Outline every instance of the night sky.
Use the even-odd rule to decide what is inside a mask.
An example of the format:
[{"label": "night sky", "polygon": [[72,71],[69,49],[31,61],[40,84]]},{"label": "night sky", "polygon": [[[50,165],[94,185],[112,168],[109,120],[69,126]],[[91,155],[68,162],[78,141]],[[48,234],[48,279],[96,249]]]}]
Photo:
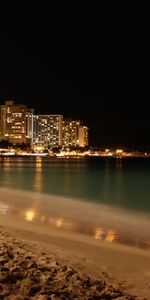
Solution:
[{"label": "night sky", "polygon": [[15,99],[17,103],[23,103],[35,109],[35,113],[61,114],[66,118],[81,119],[89,128],[90,145],[100,147],[117,147],[150,149],[150,122],[148,105],[150,96],[149,45],[148,18],[140,13],[127,12],[123,9],[112,11],[111,7],[102,8],[94,5],[82,7],[78,4],[70,6],[57,2],[49,7],[41,3],[24,7],[22,6],[16,7],[12,0],[13,4],[0,8],[0,102],[4,103],[5,99]]}]

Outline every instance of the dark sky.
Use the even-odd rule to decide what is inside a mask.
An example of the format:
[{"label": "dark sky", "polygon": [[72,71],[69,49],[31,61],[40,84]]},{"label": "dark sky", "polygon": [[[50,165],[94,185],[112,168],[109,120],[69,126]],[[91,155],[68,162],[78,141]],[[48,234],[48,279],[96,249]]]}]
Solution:
[{"label": "dark sky", "polygon": [[70,6],[57,2],[49,7],[41,3],[24,7],[18,6],[13,2],[10,6],[6,4],[0,10],[0,100],[2,104],[8,98],[16,99],[16,103],[24,103],[35,109],[35,113],[63,114],[66,118],[70,117],[83,120],[85,125],[89,126],[90,145],[104,147],[112,146],[121,147],[140,147],[149,148],[150,142],[149,99],[150,95],[149,72],[149,20],[145,8],[144,16],[139,8],[139,12],[123,7],[99,7],[91,3],[91,6],[83,6],[79,3]]}]

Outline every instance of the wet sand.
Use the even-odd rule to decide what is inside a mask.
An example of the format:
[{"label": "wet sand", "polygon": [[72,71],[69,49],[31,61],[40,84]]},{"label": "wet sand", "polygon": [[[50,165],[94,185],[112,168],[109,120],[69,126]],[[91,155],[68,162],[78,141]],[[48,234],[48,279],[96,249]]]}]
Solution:
[{"label": "wet sand", "polygon": [[[6,231],[8,230],[1,226],[0,233],[1,238],[0,251],[0,299],[13,300],[38,299],[42,300],[55,299],[100,299],[126,299],[130,300],[137,299],[146,299],[146,298],[137,297],[129,294],[128,290],[125,286],[125,284],[111,284],[111,280],[106,272],[101,278],[95,278],[91,276],[84,269],[84,272],[79,271],[72,265],[70,261],[66,263],[59,259],[59,257],[51,254],[51,252],[40,243],[34,243],[23,239],[16,238],[14,233]],[[76,267],[79,263],[78,260]]]},{"label": "wet sand", "polygon": [[[78,272],[79,276],[89,276],[91,281],[91,285],[96,292],[95,280],[99,280],[100,284],[105,283],[102,289],[105,291],[106,285],[108,292],[111,285],[123,294],[117,295],[118,299],[130,299],[128,295],[133,295],[137,297],[131,299],[150,299],[150,266],[149,235],[150,229],[148,216],[141,216],[137,215],[131,218],[124,213],[121,217],[117,213],[113,219],[110,214],[114,215],[114,211],[103,210],[101,214],[97,211],[96,207],[89,204],[81,203],[77,202],[67,203],[62,200],[56,204],[56,200],[54,196],[49,209],[48,196],[39,195],[31,193],[23,193],[16,191],[1,189],[0,204],[1,245],[8,239],[7,245],[14,247],[16,242],[21,244],[20,248],[25,249],[26,254],[30,252],[35,255],[35,261],[44,254],[62,266],[66,265],[69,268],[73,268],[74,272]],[[85,294],[85,298],[78,295],[78,299],[95,299]],[[98,217],[101,217],[101,221],[98,225]],[[84,288],[92,293],[89,287]],[[80,213],[78,218],[78,209],[80,206]],[[36,299],[48,299],[46,298],[33,298]],[[82,278],[81,283],[85,280]],[[91,219],[95,216],[95,220]],[[88,224],[89,217],[91,218]],[[42,203],[40,198],[42,196]],[[70,280],[68,286],[70,285]]]}]

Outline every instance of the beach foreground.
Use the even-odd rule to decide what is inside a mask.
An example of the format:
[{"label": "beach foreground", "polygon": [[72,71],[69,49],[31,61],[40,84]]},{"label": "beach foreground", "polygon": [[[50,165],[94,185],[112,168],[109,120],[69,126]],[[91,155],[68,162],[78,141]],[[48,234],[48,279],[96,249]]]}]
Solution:
[{"label": "beach foreground", "polygon": [[149,236],[150,228],[150,224],[149,215],[141,215],[110,208],[100,205],[90,204],[47,195],[15,190],[6,188],[0,188],[0,295],[0,299],[15,299],[19,300],[24,299],[115,299],[150,299],[150,240]]},{"label": "beach foreground", "polygon": [[[71,265],[71,260],[66,265],[65,260],[61,260],[58,254],[55,255],[51,253],[50,249],[46,248],[43,243],[32,242],[27,239],[19,238],[19,232],[9,229],[2,225],[0,228],[0,299],[13,300],[38,299],[42,300],[51,299],[121,299],[150,299],[147,297],[142,297],[134,295],[131,295],[125,283],[114,282],[112,285],[111,279],[107,273],[103,271],[103,276],[97,279],[88,275],[86,268],[80,272],[75,267]],[[23,232],[20,231],[23,237]]]}]

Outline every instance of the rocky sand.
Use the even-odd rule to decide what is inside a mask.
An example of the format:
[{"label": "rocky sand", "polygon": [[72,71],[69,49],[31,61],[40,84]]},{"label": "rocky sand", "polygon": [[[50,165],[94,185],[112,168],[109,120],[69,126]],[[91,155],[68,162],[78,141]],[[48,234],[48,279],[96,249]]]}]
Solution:
[{"label": "rocky sand", "polygon": [[80,274],[75,268],[70,265],[63,264],[57,261],[55,257],[41,248],[35,247],[35,245],[31,243],[29,244],[24,240],[8,234],[2,226],[0,232],[0,299],[13,300],[21,300],[36,299],[43,300],[54,299],[52,300],[61,299],[84,299],[94,300],[103,299],[113,299],[144,300],[148,300],[148,298],[143,298],[132,295],[130,295],[125,287],[120,284],[116,285],[109,284],[109,280],[100,279],[96,279],[84,274]]}]

